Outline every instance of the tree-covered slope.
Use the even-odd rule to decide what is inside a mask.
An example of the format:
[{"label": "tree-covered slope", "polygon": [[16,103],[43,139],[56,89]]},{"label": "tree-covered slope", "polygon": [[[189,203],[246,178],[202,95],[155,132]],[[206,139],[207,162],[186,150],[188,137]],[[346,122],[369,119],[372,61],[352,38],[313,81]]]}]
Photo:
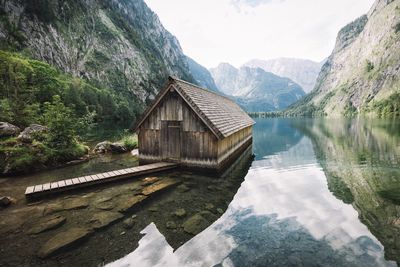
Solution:
[{"label": "tree-covered slope", "polygon": [[277,76],[271,73],[266,72],[260,68],[256,68],[242,67],[238,69],[226,63],[221,63],[218,67],[210,70],[211,73],[219,89],[224,93],[233,97],[239,105],[241,105],[247,112],[261,112],[281,110],[302,98],[305,94],[301,87],[290,79]]},{"label": "tree-covered slope", "polygon": [[338,34],[335,48],[320,72],[315,89],[306,97],[285,111],[287,115],[324,115],[331,116],[352,115],[358,113],[364,113],[381,116],[392,115],[400,115],[400,0],[377,0],[368,14],[359,18],[343,28]]},{"label": "tree-covered slope", "polygon": [[2,0],[0,4],[0,49],[19,52],[28,57],[46,62],[55,67],[61,71],[86,80],[92,85],[105,88],[109,88],[113,95],[121,96],[128,101],[131,110],[141,110],[146,102],[152,99],[164,82],[168,75],[174,75],[189,81],[193,81],[186,59],[176,38],[164,29],[157,16],[146,5],[142,0],[96,0],[92,1],[74,0],[69,1],[53,0],[36,0],[32,1],[12,0]]}]

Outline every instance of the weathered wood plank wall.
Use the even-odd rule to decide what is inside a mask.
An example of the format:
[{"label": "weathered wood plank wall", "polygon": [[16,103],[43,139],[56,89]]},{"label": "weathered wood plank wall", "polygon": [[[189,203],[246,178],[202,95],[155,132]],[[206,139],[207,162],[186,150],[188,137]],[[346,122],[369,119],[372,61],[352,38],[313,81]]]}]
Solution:
[{"label": "weathered wood plank wall", "polygon": [[150,162],[163,160],[163,143],[161,130],[163,121],[182,121],[182,128],[180,145],[181,149],[180,158],[180,162],[189,165],[204,166],[217,165],[218,144],[217,139],[184,101],[176,92],[169,92],[143,123],[140,128],[139,133],[139,158],[143,161]]}]

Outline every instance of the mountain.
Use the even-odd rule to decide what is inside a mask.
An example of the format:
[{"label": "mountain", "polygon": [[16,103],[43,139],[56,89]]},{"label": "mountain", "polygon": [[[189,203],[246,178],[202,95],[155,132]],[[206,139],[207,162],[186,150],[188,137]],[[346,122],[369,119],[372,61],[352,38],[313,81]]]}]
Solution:
[{"label": "mountain", "polygon": [[295,102],[305,95],[305,94],[301,87],[288,78],[283,78],[270,73],[266,72],[260,68],[256,68],[242,67],[238,69],[227,63],[221,63],[216,68],[210,69],[210,71],[218,87],[224,94],[232,96],[247,112],[260,112],[280,110]]},{"label": "mountain", "polygon": [[303,88],[306,93],[310,92],[314,87],[319,73],[324,62],[316,62],[309,60],[305,59],[285,58],[275,58],[277,59],[265,60],[254,59],[244,64],[244,66],[255,68],[261,68],[266,71],[282,77],[286,77],[292,80],[298,84]]},{"label": "mountain", "polygon": [[26,58],[35,59],[49,64],[55,67],[60,71],[89,82],[94,86],[105,88],[122,97],[129,108],[135,107],[135,112],[139,113],[148,101],[152,99],[166,79],[168,75],[173,75],[190,82],[194,82],[185,56],[177,39],[163,27],[156,14],[152,12],[142,0],[102,0],[92,1],[76,0],[72,1],[50,0],[25,1],[21,0],[2,0],[0,4],[0,49],[20,53]]},{"label": "mountain", "polygon": [[324,65],[319,75],[315,89],[306,97],[288,109],[285,113],[289,115],[325,115],[329,116],[352,115],[359,113],[382,116],[395,115],[400,115],[400,1],[377,0],[367,15],[361,17],[341,29],[338,34],[334,50]]},{"label": "mountain", "polygon": [[212,90],[212,91],[219,92],[219,91],[211,74],[207,69],[189,57],[186,57],[189,67],[189,69],[195,81],[195,83],[201,87]]}]

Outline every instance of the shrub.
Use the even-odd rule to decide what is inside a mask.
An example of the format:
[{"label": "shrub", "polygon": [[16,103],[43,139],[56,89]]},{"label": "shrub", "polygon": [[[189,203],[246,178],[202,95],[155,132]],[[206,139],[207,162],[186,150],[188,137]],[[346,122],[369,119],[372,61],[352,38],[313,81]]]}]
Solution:
[{"label": "shrub", "polygon": [[366,72],[369,72],[373,70],[374,69],[374,65],[371,61],[367,60],[366,59],[366,63],[365,68]]},{"label": "shrub", "polygon": [[138,147],[138,142],[137,135],[131,135],[125,134],[121,139],[121,143],[123,143],[125,147],[129,150],[132,150]]}]

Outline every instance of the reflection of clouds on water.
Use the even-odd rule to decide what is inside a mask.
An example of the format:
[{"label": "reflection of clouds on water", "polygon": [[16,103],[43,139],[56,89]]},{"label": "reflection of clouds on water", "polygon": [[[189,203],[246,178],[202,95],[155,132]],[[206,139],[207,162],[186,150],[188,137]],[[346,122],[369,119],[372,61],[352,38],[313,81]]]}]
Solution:
[{"label": "reflection of clouds on water", "polygon": [[304,137],[299,143],[287,151],[254,162],[244,181],[227,210],[215,223],[180,247],[174,252],[153,224],[144,229],[146,234],[140,242],[138,249],[112,266],[143,266],[147,264],[163,266],[211,266],[222,263],[223,266],[264,265],[305,265],[318,263],[325,266],[329,265],[384,266],[396,264],[384,261],[383,247],[379,242],[359,220],[357,213],[351,205],[346,204],[334,197],[328,189],[326,178],[313,153],[311,141]]}]

